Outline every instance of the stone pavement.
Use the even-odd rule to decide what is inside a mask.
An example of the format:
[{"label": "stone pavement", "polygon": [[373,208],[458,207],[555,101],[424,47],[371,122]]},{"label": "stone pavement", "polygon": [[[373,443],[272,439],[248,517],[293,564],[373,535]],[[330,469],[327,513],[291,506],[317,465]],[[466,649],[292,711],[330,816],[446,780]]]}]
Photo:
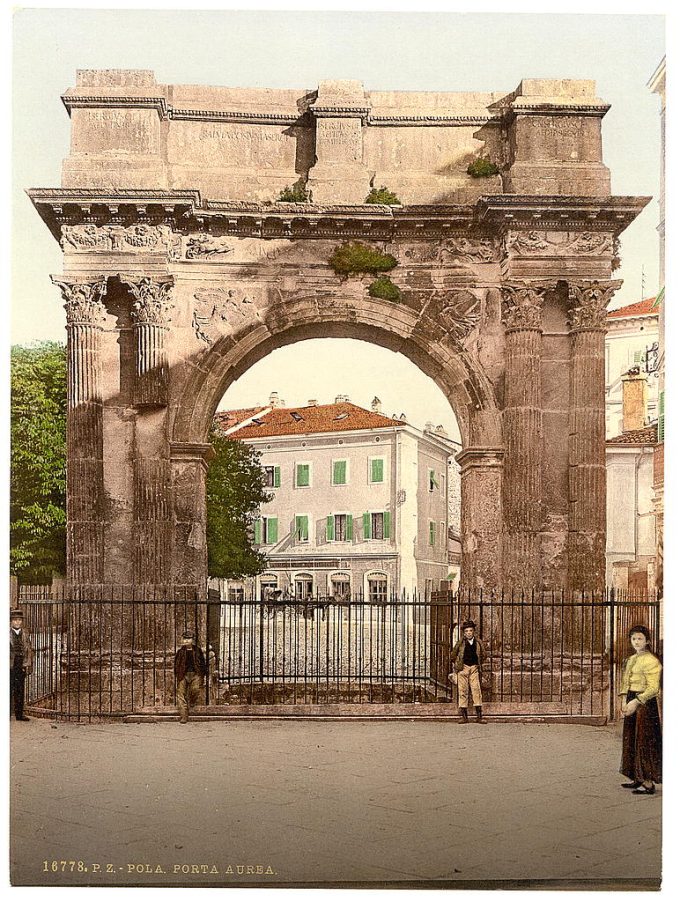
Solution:
[{"label": "stone pavement", "polygon": [[54,724],[45,720],[11,724],[11,874],[14,885],[313,885],[467,886],[477,881],[552,881],[567,887],[586,880],[593,889],[620,879],[641,887],[657,885],[660,873],[661,795],[637,798],[619,787],[620,731],[611,727],[527,723],[471,725],[435,722],[349,722],[251,721],[113,724]]}]

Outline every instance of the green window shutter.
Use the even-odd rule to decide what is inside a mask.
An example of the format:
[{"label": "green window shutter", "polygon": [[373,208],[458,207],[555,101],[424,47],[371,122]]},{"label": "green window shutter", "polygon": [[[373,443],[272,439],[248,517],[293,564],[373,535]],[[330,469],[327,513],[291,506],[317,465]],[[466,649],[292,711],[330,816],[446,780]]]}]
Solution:
[{"label": "green window shutter", "polygon": [[353,541],[353,516],[349,513],[346,518],[346,537],[347,541]]},{"label": "green window shutter", "polygon": [[633,357],[633,361],[634,365],[639,365],[641,362],[642,355],[642,351],[639,350],[634,352]]},{"label": "green window shutter", "polygon": [[375,483],[379,483],[383,482],[383,465],[384,461],[381,459],[373,459],[371,462],[371,482]]},{"label": "green window shutter", "polygon": [[281,486],[281,470],[279,466],[274,466],[274,487],[277,488]]},{"label": "green window shutter", "polygon": [[262,523],[260,518],[257,518],[254,522],[254,542],[257,546],[261,544],[262,530]]},{"label": "green window shutter", "polygon": [[347,463],[344,459],[340,461],[334,461],[333,466],[333,485],[343,485],[347,483],[346,475]]},{"label": "green window shutter", "polygon": [[300,541],[307,542],[309,538],[308,521],[307,515],[296,516],[297,532]]},{"label": "green window shutter", "polygon": [[429,523],[429,543],[432,547],[435,543],[435,523],[431,521]]},{"label": "green window shutter", "polygon": [[371,535],[371,520],[370,513],[366,512],[363,515],[363,533],[364,539],[370,539]]},{"label": "green window shutter", "polygon": [[334,522],[334,515],[328,515],[326,523],[326,537],[327,541],[333,541],[335,537]]},{"label": "green window shutter", "polygon": [[665,432],[665,390],[659,393],[658,410],[658,442],[660,443],[664,442]]},{"label": "green window shutter", "polygon": [[309,477],[309,464],[297,464],[296,481],[296,486],[301,487],[305,487],[310,485]]},{"label": "green window shutter", "polygon": [[278,541],[278,518],[272,517],[267,519],[267,534],[268,544],[276,544]]},{"label": "green window shutter", "polygon": [[389,510],[384,512],[383,529],[383,534],[385,539],[389,539],[391,530],[391,514]]}]

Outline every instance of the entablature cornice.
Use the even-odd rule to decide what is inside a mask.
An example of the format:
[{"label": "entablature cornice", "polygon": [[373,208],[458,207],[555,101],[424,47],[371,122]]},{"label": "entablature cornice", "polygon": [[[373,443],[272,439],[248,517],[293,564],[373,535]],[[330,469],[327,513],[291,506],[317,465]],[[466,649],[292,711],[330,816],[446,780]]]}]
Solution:
[{"label": "entablature cornice", "polygon": [[481,197],[475,204],[351,205],[320,205],[308,203],[261,203],[204,199],[197,189],[164,190],[60,188],[56,189],[31,189],[27,193],[55,237],[61,239],[61,226],[88,223],[96,225],[146,223],[167,225],[179,232],[211,232],[247,237],[274,238],[363,238],[390,242],[401,238],[435,240],[455,234],[503,235],[509,230],[536,229],[606,231],[616,236],[630,224],[651,199],[647,197],[578,197],[499,195]]}]

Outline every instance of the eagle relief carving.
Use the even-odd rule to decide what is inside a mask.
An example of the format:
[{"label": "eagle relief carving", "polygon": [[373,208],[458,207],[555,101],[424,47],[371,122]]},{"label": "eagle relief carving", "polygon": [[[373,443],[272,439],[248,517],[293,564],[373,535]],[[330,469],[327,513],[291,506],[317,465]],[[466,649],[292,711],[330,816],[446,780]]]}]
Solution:
[{"label": "eagle relief carving", "polygon": [[194,293],[195,302],[192,319],[192,326],[198,339],[208,344],[213,344],[221,335],[232,334],[250,320],[259,319],[257,307],[245,294],[234,289],[220,288],[202,288]]}]

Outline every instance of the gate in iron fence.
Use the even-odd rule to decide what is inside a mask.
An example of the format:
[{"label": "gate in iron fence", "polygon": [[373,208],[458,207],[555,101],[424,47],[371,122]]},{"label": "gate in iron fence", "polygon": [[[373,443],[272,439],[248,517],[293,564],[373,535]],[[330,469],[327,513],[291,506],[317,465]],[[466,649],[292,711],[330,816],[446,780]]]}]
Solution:
[{"label": "gate in iron fence", "polygon": [[656,641],[659,636],[659,604],[657,599],[602,592],[567,597],[564,593],[435,593],[425,598],[392,597],[378,603],[359,596],[347,600],[319,597],[303,601],[209,600],[185,598],[174,588],[173,598],[136,598],[133,592],[121,592],[119,599],[38,598],[25,589],[20,598],[35,650],[35,668],[27,683],[27,702],[35,710],[78,720],[145,713],[169,713],[175,711],[174,655],[185,629],[192,628],[210,663],[203,704],[197,713],[333,713],[447,716],[457,712],[456,690],[449,679],[452,649],[464,620],[473,619],[487,652],[481,675],[485,710],[492,715],[558,715],[614,719],[620,666],[629,653],[628,629],[637,622],[649,626]]}]

